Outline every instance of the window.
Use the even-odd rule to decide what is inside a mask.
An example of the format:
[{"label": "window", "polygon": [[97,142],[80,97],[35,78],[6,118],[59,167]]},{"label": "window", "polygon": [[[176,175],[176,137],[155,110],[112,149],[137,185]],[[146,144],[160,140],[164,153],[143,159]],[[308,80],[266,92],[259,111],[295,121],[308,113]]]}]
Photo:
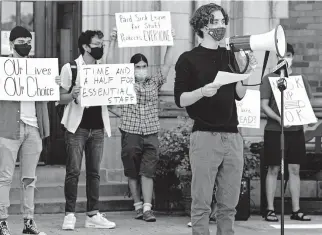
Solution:
[{"label": "window", "polygon": [[34,55],[35,48],[35,43],[34,20],[34,2],[28,1],[0,1],[1,13],[1,36],[0,40],[1,46],[1,56],[6,56],[12,54],[10,47],[9,38],[10,32],[16,25],[20,25],[28,29],[31,33],[33,38],[32,43],[32,49],[30,53],[31,56]]}]

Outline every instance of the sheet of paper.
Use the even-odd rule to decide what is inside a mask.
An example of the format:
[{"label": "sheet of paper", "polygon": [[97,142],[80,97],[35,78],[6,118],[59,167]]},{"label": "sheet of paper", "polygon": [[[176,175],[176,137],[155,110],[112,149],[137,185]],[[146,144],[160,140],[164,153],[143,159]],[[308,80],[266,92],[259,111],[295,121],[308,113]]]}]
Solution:
[{"label": "sheet of paper", "polygon": [[240,74],[225,72],[219,71],[217,75],[214,80],[215,85],[216,84],[225,85],[233,83],[240,81],[242,81],[250,77],[250,74]]}]

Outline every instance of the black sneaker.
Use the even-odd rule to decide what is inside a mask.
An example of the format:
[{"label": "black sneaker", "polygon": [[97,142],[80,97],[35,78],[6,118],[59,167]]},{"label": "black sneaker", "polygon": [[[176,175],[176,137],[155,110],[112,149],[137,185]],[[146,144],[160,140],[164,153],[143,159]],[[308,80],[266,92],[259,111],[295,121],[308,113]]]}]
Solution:
[{"label": "black sneaker", "polygon": [[155,216],[154,215],[152,210],[149,210],[143,213],[143,220],[147,222],[155,222],[156,220]]},{"label": "black sneaker", "polygon": [[5,221],[0,221],[0,235],[10,235],[10,233],[7,222]]},{"label": "black sneaker", "polygon": [[27,219],[29,220],[25,220],[24,224],[24,228],[22,233],[25,234],[38,234],[41,232],[38,229],[36,224],[34,220],[32,219]]},{"label": "black sneaker", "polygon": [[136,214],[135,219],[140,220],[144,219],[143,218],[143,209],[141,208],[137,210],[136,209]]}]

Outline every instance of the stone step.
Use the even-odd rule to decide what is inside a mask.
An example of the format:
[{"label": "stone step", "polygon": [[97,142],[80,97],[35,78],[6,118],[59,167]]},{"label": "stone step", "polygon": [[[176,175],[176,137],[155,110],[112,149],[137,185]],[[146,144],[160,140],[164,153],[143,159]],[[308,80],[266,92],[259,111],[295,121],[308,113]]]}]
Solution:
[{"label": "stone step", "polygon": [[[36,184],[35,195],[35,199],[43,199],[60,198],[64,198],[64,186],[63,182],[61,183],[52,183],[40,184]],[[100,186],[100,196],[124,196],[126,192],[127,194],[128,189],[128,185],[127,183],[117,182],[111,182],[107,183],[101,183]],[[13,200],[19,200],[20,198],[20,187],[13,187],[10,191],[10,199]],[[86,197],[86,183],[81,182],[78,186],[78,197]]]},{"label": "stone step", "polygon": [[[100,197],[100,212],[117,211],[129,211],[133,210],[133,200],[123,196],[107,196],[103,197]],[[44,214],[65,213],[65,200],[62,198],[53,198],[49,199],[35,199],[35,214]],[[86,198],[82,197],[77,199],[76,212],[81,213],[86,212]],[[11,205],[9,209],[9,214],[20,214],[20,200],[12,200]]]},{"label": "stone step", "polygon": [[[37,181],[37,185],[41,185],[57,183],[63,183],[65,179],[65,167],[63,166],[39,166],[36,171]],[[12,187],[20,187],[20,172],[18,167],[16,167],[13,178]],[[100,177],[101,183],[107,183],[108,181],[108,173],[107,169],[101,169],[100,172]],[[85,170],[82,170],[80,174],[79,180],[80,184],[82,182],[86,182],[86,174]]]}]

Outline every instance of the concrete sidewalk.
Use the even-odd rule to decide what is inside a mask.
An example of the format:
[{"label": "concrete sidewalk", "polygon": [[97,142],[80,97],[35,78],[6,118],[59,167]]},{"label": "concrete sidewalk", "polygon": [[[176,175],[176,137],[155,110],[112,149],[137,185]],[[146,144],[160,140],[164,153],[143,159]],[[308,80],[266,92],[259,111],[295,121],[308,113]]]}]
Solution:
[{"label": "concrete sidewalk", "polygon": [[[106,235],[112,234],[115,235],[184,235],[191,235],[191,229],[186,226],[189,221],[189,217],[177,216],[171,216],[156,213],[157,218],[157,222],[153,223],[147,223],[143,221],[133,220],[134,212],[115,212],[111,213],[107,213],[107,218],[117,223],[117,228],[110,230],[84,229],[85,214],[78,214],[76,229],[73,231],[63,231],[61,228],[64,214],[48,214],[36,215],[35,217],[38,227],[48,235],[99,235],[97,234]],[[279,235],[281,231],[270,226],[270,224],[278,225],[279,223],[269,223],[264,221],[258,216],[253,216],[247,221],[237,221],[235,227],[235,235],[255,235],[262,234]],[[13,215],[8,218],[9,225],[12,235],[17,235],[22,233],[22,218],[18,215]],[[322,235],[322,227],[316,229],[285,229],[285,235]],[[322,226],[322,216],[313,216],[311,222],[295,222],[289,220],[289,216],[285,216],[285,224],[299,224],[303,225],[314,224],[319,224]],[[216,235],[216,224],[210,224],[211,235]]]}]

